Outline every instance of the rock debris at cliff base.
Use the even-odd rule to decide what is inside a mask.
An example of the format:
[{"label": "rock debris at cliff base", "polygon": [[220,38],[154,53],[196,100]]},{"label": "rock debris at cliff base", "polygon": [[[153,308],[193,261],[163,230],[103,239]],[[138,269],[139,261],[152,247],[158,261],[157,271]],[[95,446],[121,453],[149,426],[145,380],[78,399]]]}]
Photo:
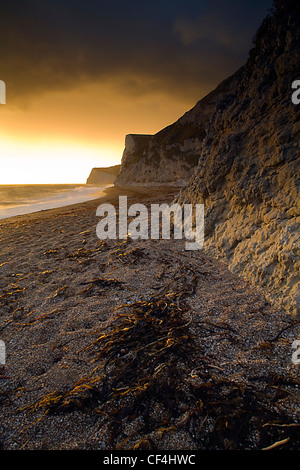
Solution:
[{"label": "rock debris at cliff base", "polygon": [[[2,369],[0,378],[2,419],[0,437],[2,449],[258,449],[262,448],[299,449],[299,366],[292,362],[292,343],[300,334],[299,324],[281,310],[269,304],[262,292],[228,271],[227,267],[201,251],[187,252],[181,240],[138,241],[98,240],[95,233],[97,200],[84,204],[1,221],[0,277],[1,293],[1,337],[7,347],[7,364]],[[145,191],[144,195],[131,193],[127,203],[140,202],[146,204],[173,201],[175,192]],[[116,203],[119,192],[111,192],[110,202]]]}]

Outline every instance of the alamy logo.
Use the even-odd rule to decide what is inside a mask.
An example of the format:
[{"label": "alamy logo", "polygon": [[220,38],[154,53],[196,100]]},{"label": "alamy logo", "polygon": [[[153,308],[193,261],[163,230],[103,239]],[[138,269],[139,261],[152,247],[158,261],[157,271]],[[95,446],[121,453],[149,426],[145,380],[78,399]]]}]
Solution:
[{"label": "alamy logo", "polygon": [[294,340],[292,344],[292,349],[296,349],[295,350],[292,355],[292,360],[293,364],[299,365],[300,363],[300,340]]},{"label": "alamy logo", "polygon": [[293,104],[298,105],[300,102],[300,80],[295,80],[292,84],[292,89],[296,89],[296,90],[292,95],[292,100]]},{"label": "alamy logo", "polygon": [[4,341],[0,340],[0,365],[5,365],[6,363],[6,350]]},{"label": "alamy logo", "polygon": [[[166,204],[151,204],[150,217],[149,216],[147,207],[143,204],[139,203],[132,204],[128,209],[127,204],[127,196],[119,196],[119,209],[118,213],[113,205],[106,203],[102,204],[97,208],[96,215],[103,218],[97,224],[96,231],[98,238],[102,240],[109,239],[126,239],[129,237],[134,240],[139,239],[148,239],[150,234],[150,239],[170,239],[172,231],[174,239],[183,239],[187,240],[184,247],[188,250],[198,250],[203,247],[204,239],[204,204],[197,204],[195,207],[195,214],[193,214],[193,206],[189,204],[182,205],[175,203],[170,206]],[[128,217],[131,219],[128,224]]]},{"label": "alamy logo", "polygon": [[6,86],[4,81],[0,80],[0,104],[6,104]]}]

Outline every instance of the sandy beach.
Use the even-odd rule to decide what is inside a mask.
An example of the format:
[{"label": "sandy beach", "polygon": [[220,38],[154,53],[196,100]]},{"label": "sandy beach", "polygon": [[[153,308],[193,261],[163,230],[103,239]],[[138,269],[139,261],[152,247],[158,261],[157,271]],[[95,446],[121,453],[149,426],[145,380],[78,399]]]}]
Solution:
[{"label": "sandy beach", "polygon": [[[96,208],[103,202],[118,203],[118,196],[126,193],[119,188],[109,188],[103,198],[76,205],[0,220],[0,338],[6,345],[6,364],[1,367],[0,384],[1,410],[0,441],[2,450],[46,450],[155,449],[176,450],[227,449],[298,448],[300,433],[299,398],[299,366],[292,361],[292,342],[300,337],[300,325],[265,299],[263,292],[229,272],[225,265],[207,256],[204,251],[186,251],[182,240],[99,240],[96,235]],[[126,191],[128,203],[141,202],[148,206],[152,203],[170,203],[178,191],[175,187]]]}]

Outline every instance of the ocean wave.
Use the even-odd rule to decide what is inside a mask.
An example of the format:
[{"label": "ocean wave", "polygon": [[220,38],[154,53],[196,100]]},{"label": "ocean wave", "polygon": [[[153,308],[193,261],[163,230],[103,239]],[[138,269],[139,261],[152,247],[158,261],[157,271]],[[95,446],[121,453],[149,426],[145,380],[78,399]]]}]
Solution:
[{"label": "ocean wave", "polygon": [[72,185],[10,185],[0,187],[0,219],[11,217],[18,215],[23,215],[43,210],[51,209],[70,205],[83,202],[101,197],[103,194],[103,190],[111,185],[96,186]]}]

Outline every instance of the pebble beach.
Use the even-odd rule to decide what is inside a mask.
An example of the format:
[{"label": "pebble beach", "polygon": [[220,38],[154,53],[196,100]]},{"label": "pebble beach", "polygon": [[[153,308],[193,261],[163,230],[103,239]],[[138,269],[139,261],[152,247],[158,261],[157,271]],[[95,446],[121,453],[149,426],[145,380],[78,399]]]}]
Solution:
[{"label": "pebble beach", "polygon": [[[108,202],[117,206],[119,196],[126,193],[119,188],[109,188],[101,199],[73,205],[0,220],[0,338],[6,345],[6,361],[0,368],[0,445],[3,450],[108,450],[120,449],[209,450],[264,449],[272,448],[299,449],[300,425],[299,407],[300,393],[299,365],[292,361],[292,342],[300,337],[300,325],[275,305],[268,302],[263,291],[230,272],[226,265],[208,256],[204,250],[186,251],[182,240],[98,240],[96,233],[96,209],[100,203]],[[147,206],[153,203],[171,202],[179,190],[173,187],[126,191],[129,205],[139,201]]]}]

